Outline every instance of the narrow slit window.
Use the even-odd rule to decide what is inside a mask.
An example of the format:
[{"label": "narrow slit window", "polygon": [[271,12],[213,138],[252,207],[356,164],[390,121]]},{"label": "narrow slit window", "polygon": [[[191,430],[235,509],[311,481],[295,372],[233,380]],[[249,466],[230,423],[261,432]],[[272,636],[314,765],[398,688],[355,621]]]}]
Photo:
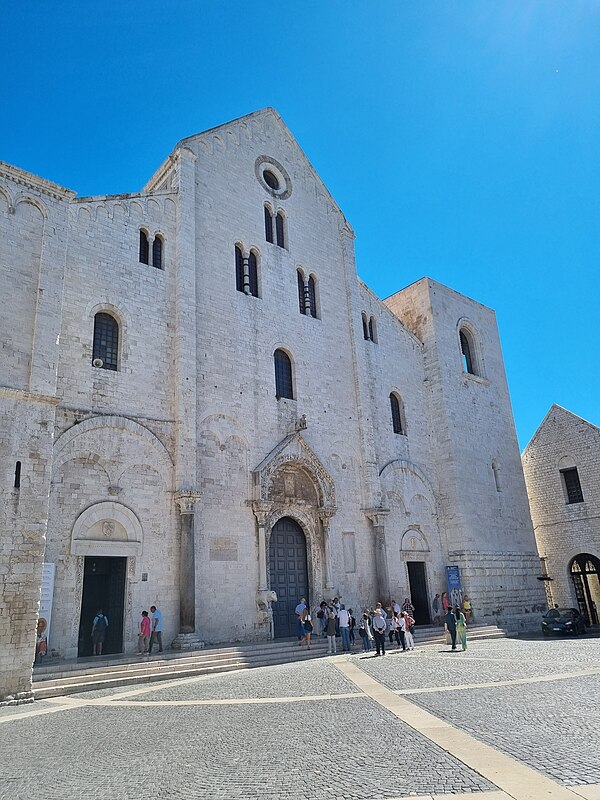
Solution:
[{"label": "narrow slit window", "polygon": [[363,311],[362,316],[363,335],[364,339],[368,341],[370,337],[369,334],[369,330],[367,318],[366,314]]},{"label": "narrow slit window", "polygon": [[139,262],[148,265],[149,263],[149,243],[147,234],[144,230],[140,230],[139,235]]},{"label": "narrow slit window", "polygon": [[306,314],[305,299],[305,290],[304,277],[301,271],[297,269],[297,279],[298,295],[299,309],[300,313],[304,315]]},{"label": "narrow slit window", "polygon": [[236,286],[236,290],[243,293],[244,291],[244,270],[243,257],[241,249],[236,245],[235,248],[235,266]]},{"label": "narrow slit window", "polygon": [[163,269],[163,240],[158,234],[154,239],[152,246],[152,251],[153,267],[159,269]]},{"label": "narrow slit window", "polygon": [[463,371],[470,374],[476,374],[474,366],[472,347],[470,340],[465,331],[461,330],[460,333],[460,339],[461,351],[463,362]]},{"label": "narrow slit window", "polygon": [[293,399],[293,391],[292,368],[291,361],[288,355],[282,350],[277,349],[274,354],[275,379],[276,395],[277,399],[282,398]]},{"label": "narrow slit window", "polygon": [[372,316],[369,320],[369,339],[373,342],[377,342],[376,325],[375,318]]},{"label": "narrow slit window", "polygon": [[395,434],[404,434],[402,421],[401,404],[399,398],[395,393],[391,393],[390,396],[391,413],[393,426],[393,430]]},{"label": "narrow slit window", "polygon": [[17,461],[15,466],[14,483],[14,488],[20,489],[21,481],[21,461]]},{"label": "narrow slit window", "polygon": [[308,294],[310,306],[310,314],[313,318],[317,318],[316,286],[314,277],[311,275],[308,281]]},{"label": "narrow slit window", "polygon": [[251,251],[248,259],[249,287],[250,294],[255,297],[258,297],[258,270],[257,257],[255,252]]},{"label": "narrow slit window", "polygon": [[284,218],[282,212],[278,212],[276,216],[276,242],[279,247],[285,248],[284,227]]},{"label": "narrow slit window", "polygon": [[274,242],[273,233],[273,221],[271,211],[266,205],[264,208],[265,232],[265,237],[267,242],[272,243]]}]

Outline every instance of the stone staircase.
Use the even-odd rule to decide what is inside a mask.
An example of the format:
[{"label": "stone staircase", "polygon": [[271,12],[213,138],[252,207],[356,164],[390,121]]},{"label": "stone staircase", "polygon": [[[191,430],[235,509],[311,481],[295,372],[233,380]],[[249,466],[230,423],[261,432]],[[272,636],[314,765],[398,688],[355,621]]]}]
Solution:
[{"label": "stone staircase", "polygon": [[[35,699],[43,699],[94,690],[195,676],[214,675],[235,670],[295,662],[327,656],[326,641],[315,636],[311,650],[298,646],[296,640],[280,640],[258,643],[209,647],[196,651],[186,652],[166,650],[159,656],[122,655],[57,661],[34,667],[33,678],[33,691]],[[431,626],[422,626],[417,629],[415,642],[418,648],[427,645],[444,645],[445,641],[442,629]],[[469,642],[506,637],[506,633],[494,625],[472,625],[469,629]],[[353,653],[360,652],[362,645],[358,636]],[[338,639],[338,654],[340,651],[340,640]]]}]

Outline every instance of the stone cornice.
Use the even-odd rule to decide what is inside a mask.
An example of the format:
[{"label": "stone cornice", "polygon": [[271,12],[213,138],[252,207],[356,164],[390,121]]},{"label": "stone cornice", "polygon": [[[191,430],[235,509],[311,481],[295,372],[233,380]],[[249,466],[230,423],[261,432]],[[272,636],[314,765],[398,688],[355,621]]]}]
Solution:
[{"label": "stone cornice", "polygon": [[25,400],[33,402],[45,403],[53,405],[58,405],[61,399],[55,396],[45,395],[33,392],[6,387],[0,387],[0,398],[3,397],[19,400]]},{"label": "stone cornice", "polygon": [[0,177],[4,177],[17,184],[40,192],[58,200],[70,200],[75,197],[76,192],[66,188],[2,161],[0,161]]}]

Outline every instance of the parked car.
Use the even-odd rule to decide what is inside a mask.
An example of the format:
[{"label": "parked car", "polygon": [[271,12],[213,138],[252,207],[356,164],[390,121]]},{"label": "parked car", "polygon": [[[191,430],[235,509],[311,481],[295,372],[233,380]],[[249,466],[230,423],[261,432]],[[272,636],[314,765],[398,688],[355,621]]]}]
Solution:
[{"label": "parked car", "polygon": [[585,621],[579,610],[572,608],[553,608],[543,614],[541,623],[543,635],[547,636],[571,633],[575,636],[586,633]]}]

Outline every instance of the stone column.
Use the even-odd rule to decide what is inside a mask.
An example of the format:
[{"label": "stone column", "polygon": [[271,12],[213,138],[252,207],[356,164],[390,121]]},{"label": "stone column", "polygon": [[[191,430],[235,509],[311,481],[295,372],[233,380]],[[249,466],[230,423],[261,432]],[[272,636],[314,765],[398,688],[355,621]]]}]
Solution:
[{"label": "stone column", "polygon": [[272,603],[277,601],[276,593],[268,588],[266,540],[266,531],[268,516],[271,510],[271,504],[264,501],[256,501],[252,503],[252,508],[258,523],[258,589],[256,595],[256,602],[260,621],[267,626],[269,638],[273,639],[274,635],[273,624]]},{"label": "stone column", "polygon": [[317,512],[321,522],[323,532],[324,548],[324,557],[325,589],[332,592],[334,587],[333,576],[333,562],[331,546],[331,541],[330,520],[335,513],[336,509],[332,508],[321,508]]},{"label": "stone column", "polygon": [[193,634],[195,630],[195,561],[194,522],[195,504],[199,498],[198,494],[187,492],[180,492],[175,495],[175,500],[178,506],[180,514],[180,530],[181,534],[179,587],[180,593],[180,634]]},{"label": "stone column", "polygon": [[376,575],[378,596],[377,600],[383,604],[387,604],[391,598],[390,591],[389,569],[388,565],[385,535],[385,517],[389,514],[389,510],[383,509],[370,509],[365,512],[372,524],[374,536]]}]

